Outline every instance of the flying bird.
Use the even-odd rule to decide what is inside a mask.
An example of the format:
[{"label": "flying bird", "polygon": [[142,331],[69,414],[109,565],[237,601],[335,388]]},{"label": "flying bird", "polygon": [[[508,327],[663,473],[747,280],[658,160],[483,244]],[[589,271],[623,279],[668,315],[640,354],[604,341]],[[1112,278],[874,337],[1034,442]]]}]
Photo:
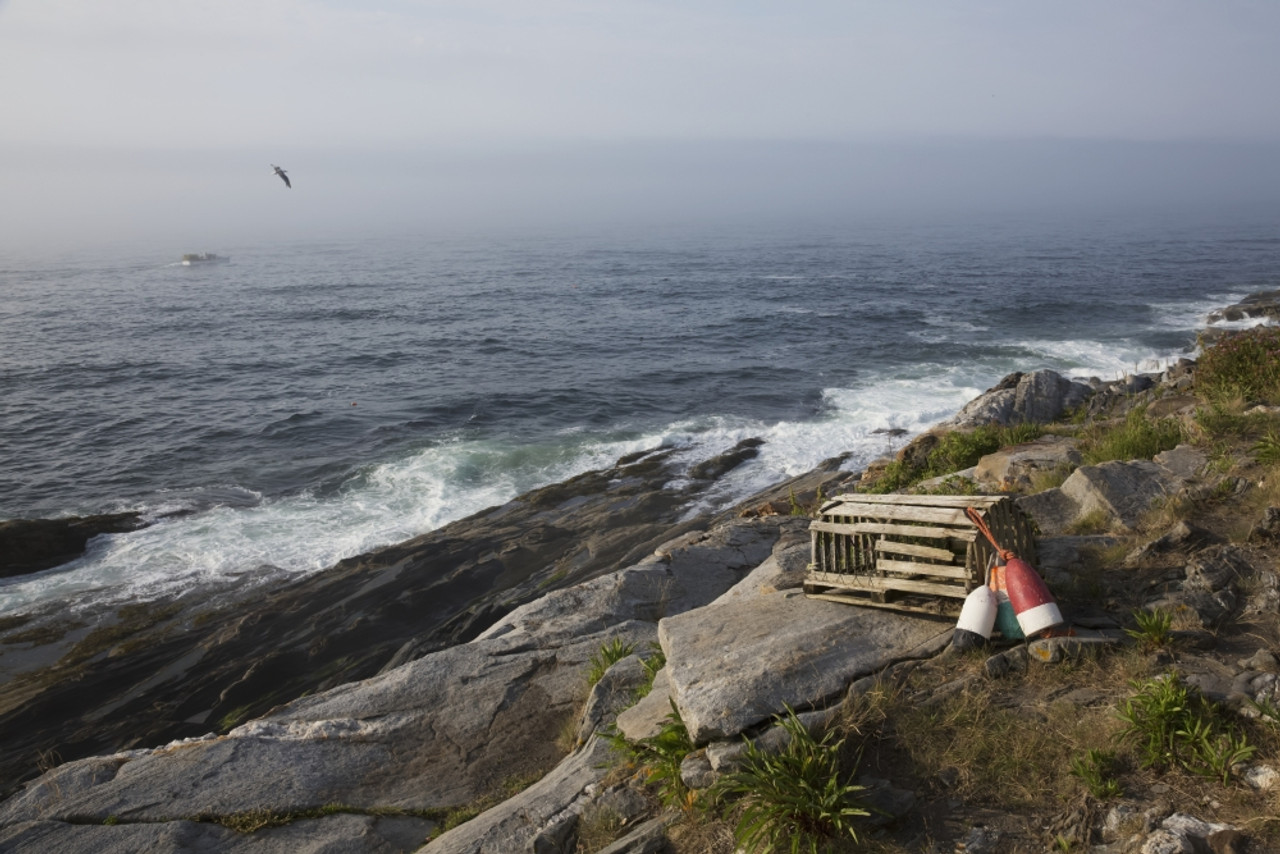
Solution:
[{"label": "flying bird", "polygon": [[283,181],[287,188],[291,188],[291,183],[287,175],[286,170],[273,164],[271,165],[274,170],[274,174],[278,175]]}]

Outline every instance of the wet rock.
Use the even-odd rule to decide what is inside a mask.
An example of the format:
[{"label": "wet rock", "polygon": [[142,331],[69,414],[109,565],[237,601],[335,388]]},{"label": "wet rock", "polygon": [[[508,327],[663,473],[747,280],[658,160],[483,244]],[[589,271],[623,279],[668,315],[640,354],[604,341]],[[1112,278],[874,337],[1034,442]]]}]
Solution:
[{"label": "wet rock", "polygon": [[0,522],[0,578],[32,573],[58,566],[82,556],[90,539],[100,535],[130,532],[146,526],[138,512],[122,513],[52,519],[19,519]]},{"label": "wet rock", "polygon": [[1209,323],[1234,322],[1254,318],[1266,318],[1271,319],[1280,318],[1280,290],[1269,290],[1252,293],[1233,305],[1211,312],[1207,319]]}]

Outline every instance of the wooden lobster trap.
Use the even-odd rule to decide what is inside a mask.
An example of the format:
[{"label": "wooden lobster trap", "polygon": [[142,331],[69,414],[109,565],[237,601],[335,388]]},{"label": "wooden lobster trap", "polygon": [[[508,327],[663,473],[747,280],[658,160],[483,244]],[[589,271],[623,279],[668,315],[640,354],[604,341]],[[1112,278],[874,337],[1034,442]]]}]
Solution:
[{"label": "wooden lobster trap", "polygon": [[820,508],[820,518],[811,523],[812,558],[803,587],[808,596],[863,605],[952,616],[957,615],[967,594],[985,581],[986,571],[995,550],[966,515],[966,508],[975,508],[1002,547],[1034,565],[1036,561],[1034,533],[1029,519],[1007,496],[954,496],[849,494],[835,497]]}]

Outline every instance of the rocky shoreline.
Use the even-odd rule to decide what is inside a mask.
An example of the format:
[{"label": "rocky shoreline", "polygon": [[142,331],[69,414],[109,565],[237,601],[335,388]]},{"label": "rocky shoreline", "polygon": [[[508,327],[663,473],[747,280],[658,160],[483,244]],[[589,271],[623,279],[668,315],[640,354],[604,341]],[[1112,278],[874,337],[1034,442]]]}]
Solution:
[{"label": "rocky shoreline", "polygon": [[[92,629],[46,617],[0,628],[0,657],[56,651],[57,664],[29,667],[0,688],[1,769],[9,798],[0,804],[0,851],[284,851],[574,852],[583,816],[606,806],[624,822],[610,853],[666,850],[671,815],[655,810],[635,782],[610,778],[609,726],[634,740],[655,734],[674,702],[699,748],[680,769],[689,786],[700,789],[741,760],[744,734],[766,745],[780,736],[770,721],[790,707],[813,730],[846,716],[873,689],[928,673],[920,704],[939,702],[977,679],[997,679],[1078,656],[1083,645],[1121,643],[1121,615],[1083,596],[1062,602],[1078,637],[1004,646],[983,662],[984,676],[954,677],[950,621],[811,599],[800,590],[810,555],[809,519],[789,510],[853,488],[859,477],[838,458],[722,513],[686,518],[687,506],[756,450],[749,441],[696,469],[691,485],[673,494],[665,452],[653,451],[519,498],[405,543],[239,601],[167,602],[119,612]],[[1131,529],[1160,496],[1224,489],[1201,451],[1185,446],[1150,459],[1078,466],[1062,484],[1019,499],[1041,529],[1039,569],[1055,590],[1076,587],[1088,553],[1116,537],[1075,533],[1082,520],[1106,517],[1113,530]],[[1183,418],[1193,365],[1185,362],[1161,374],[1085,384],[1043,370],[1011,376],[898,455],[925,454],[946,428],[1051,421],[1072,408],[1111,418],[1141,403]],[[1130,557],[1163,573],[1147,598],[1215,627],[1231,614],[1273,614],[1280,595],[1254,555],[1184,525]],[[1117,827],[1094,851],[1243,851],[1241,829],[1166,808],[1154,797],[1124,813],[1061,819]],[[1180,664],[1206,695],[1234,704],[1275,695],[1279,667],[1267,649],[1191,634]],[[919,832],[917,851],[1046,851],[1044,839],[957,807]],[[1070,459],[1069,442],[1041,441],[1000,451],[957,475],[990,490],[1008,489]],[[921,794],[886,779],[866,780],[884,826],[913,827]],[[612,642],[634,648],[588,689],[583,675],[601,649]],[[658,646],[666,659],[646,697],[633,704],[636,689],[647,681],[644,651]],[[1108,700],[1125,686],[1101,686],[1068,699],[1083,706]],[[479,815],[440,834],[449,814],[474,803]],[[1240,663],[1232,668],[1202,650],[1217,643]]]},{"label": "rocky shoreline", "polygon": [[[56,611],[0,621],[0,731],[6,733],[0,752],[0,777],[6,793],[39,773],[43,757],[55,755],[62,761],[222,731],[297,697],[372,676],[427,653],[470,640],[509,611],[552,590],[567,587],[644,558],[661,543],[688,532],[707,529],[739,511],[685,518],[689,509],[728,472],[757,453],[758,440],[746,440],[733,450],[696,466],[680,491],[667,487],[676,474],[667,449],[621,459],[612,469],[592,472],[537,490],[407,542],[350,559],[314,576],[257,585],[246,593],[231,587],[68,618]],[[851,476],[835,460],[751,500],[755,506],[830,490]]]}]

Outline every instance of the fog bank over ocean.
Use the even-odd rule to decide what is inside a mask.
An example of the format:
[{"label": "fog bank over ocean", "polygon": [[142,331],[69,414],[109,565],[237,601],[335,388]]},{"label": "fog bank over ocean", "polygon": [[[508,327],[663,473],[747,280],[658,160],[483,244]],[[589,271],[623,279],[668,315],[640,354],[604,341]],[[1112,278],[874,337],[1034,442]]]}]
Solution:
[{"label": "fog bank over ocean", "polygon": [[[603,229],[648,230],[720,224],[739,229],[757,224],[855,227],[888,220],[924,222],[964,214],[1150,218],[1197,213],[1209,224],[1232,212],[1267,210],[1280,202],[1280,142],[1111,142],[1084,140],[961,140],[849,142],[789,140],[784,128],[770,141],[484,142],[339,150],[316,146],[287,149],[128,149],[8,143],[0,147],[0,190],[13,201],[0,210],[0,258],[85,247],[97,251],[121,242],[170,251],[216,250],[217,244],[321,238],[497,234],[529,228],[594,233]],[[270,173],[273,162],[288,168],[295,187],[290,192]]]}]

